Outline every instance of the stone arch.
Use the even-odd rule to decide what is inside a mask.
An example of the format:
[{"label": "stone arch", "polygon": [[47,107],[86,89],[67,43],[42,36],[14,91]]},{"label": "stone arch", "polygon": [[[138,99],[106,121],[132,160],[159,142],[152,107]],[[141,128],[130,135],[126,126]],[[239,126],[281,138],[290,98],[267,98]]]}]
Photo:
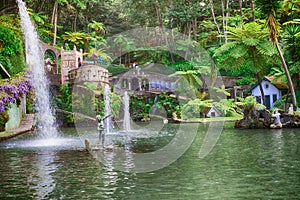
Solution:
[{"label": "stone arch", "polygon": [[45,43],[41,41],[39,41],[39,43],[43,56],[44,60],[45,59],[45,55],[47,52],[51,55],[53,56],[54,60],[53,60],[55,64],[55,69],[53,74],[58,74],[59,72],[58,68],[59,62],[58,63],[59,59],[58,59],[61,55],[61,51],[57,49],[52,46]]},{"label": "stone arch", "polygon": [[139,79],[134,77],[133,79],[132,77],[131,83],[131,87],[133,91],[138,91],[139,89]]},{"label": "stone arch", "polygon": [[[45,65],[48,79],[51,87],[55,86],[59,86],[61,84],[61,80],[60,71],[61,73],[59,66],[60,66],[59,59],[61,56],[61,51],[57,49],[52,46],[45,43],[41,41],[39,41],[40,50],[41,50],[44,61],[44,65]],[[49,55],[52,55],[53,59],[54,60],[48,59],[45,60],[45,55],[48,51]],[[46,67],[51,68],[49,71]]]}]

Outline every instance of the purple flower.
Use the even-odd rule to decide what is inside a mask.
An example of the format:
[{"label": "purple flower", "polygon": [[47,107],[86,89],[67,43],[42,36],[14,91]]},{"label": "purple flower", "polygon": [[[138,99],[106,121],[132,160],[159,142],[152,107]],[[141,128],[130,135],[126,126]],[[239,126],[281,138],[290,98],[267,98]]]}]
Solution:
[{"label": "purple flower", "polygon": [[19,97],[18,92],[14,92],[13,95],[14,98],[18,98]]},{"label": "purple flower", "polygon": [[2,101],[5,105],[7,102],[7,101],[6,97],[2,97]]}]

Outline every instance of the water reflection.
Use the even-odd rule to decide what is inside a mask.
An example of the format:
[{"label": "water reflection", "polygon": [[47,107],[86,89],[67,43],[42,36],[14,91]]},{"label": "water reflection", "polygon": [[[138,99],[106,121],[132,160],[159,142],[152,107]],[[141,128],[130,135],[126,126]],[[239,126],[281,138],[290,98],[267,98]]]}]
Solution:
[{"label": "water reflection", "polygon": [[53,179],[52,174],[53,173],[58,170],[58,166],[55,162],[56,158],[56,154],[54,151],[50,150],[42,150],[42,151],[36,154],[36,161],[34,165],[34,166],[37,170],[38,171],[33,171],[33,177],[29,177],[28,182],[31,187],[29,188],[36,191],[37,199],[43,199],[55,189],[56,185],[56,181]]},{"label": "water reflection", "polygon": [[[162,137],[151,138],[151,142],[142,140],[141,144],[135,143],[134,145],[125,143],[124,146],[105,151],[99,151],[99,155],[106,163],[100,163],[84,150],[80,150],[69,147],[61,148],[24,148],[0,146],[0,199],[130,199],[228,199],[299,199],[300,181],[300,135],[298,129],[266,130],[238,130],[231,128],[225,128],[219,139],[209,155],[199,160],[199,149],[205,138],[205,131],[200,129],[192,145],[178,160],[166,167],[156,171],[145,173],[130,173],[135,166],[134,158],[136,149],[152,143],[166,144],[170,139],[163,141]],[[120,164],[126,170],[118,171]]]}]

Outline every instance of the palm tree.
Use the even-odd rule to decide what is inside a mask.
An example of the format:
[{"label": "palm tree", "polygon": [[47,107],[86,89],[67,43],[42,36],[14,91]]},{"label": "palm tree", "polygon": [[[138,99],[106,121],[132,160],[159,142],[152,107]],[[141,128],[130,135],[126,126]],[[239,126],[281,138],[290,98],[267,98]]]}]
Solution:
[{"label": "palm tree", "polygon": [[295,109],[296,107],[296,97],[294,88],[292,80],[286,63],[279,45],[278,39],[280,26],[279,22],[275,19],[278,10],[280,9],[282,1],[280,0],[256,0],[257,7],[260,9],[261,13],[266,15],[266,23],[269,29],[270,39],[271,41],[275,46],[279,55],[287,77],[289,89],[291,93],[292,99],[292,103]]},{"label": "palm tree", "polygon": [[214,57],[218,59],[220,64],[222,64],[224,69],[231,70],[240,70],[244,66],[246,62],[250,62],[253,67],[251,68],[256,75],[259,85],[262,96],[264,106],[265,104],[264,92],[261,83],[261,76],[267,75],[267,68],[271,61],[277,62],[278,59],[275,48],[265,39],[268,38],[268,31],[261,25],[255,22],[251,22],[241,26],[235,28],[231,27],[228,27],[228,42],[215,51]]},{"label": "palm tree", "polygon": [[288,53],[289,57],[291,57],[291,61],[289,61],[293,63],[290,66],[292,72],[293,65],[300,65],[300,56],[298,52],[300,51],[300,22],[298,22],[290,21],[283,24],[284,25],[284,29],[285,31],[283,35],[283,40],[286,46],[285,45],[285,49]]},{"label": "palm tree", "polygon": [[90,28],[94,30],[96,34],[103,35],[104,35],[106,31],[105,32],[104,24],[100,22],[98,22],[94,20],[91,20],[93,21],[89,23],[88,26]]},{"label": "palm tree", "polygon": [[[180,87],[177,89],[180,91],[184,91],[184,93],[186,93],[187,97],[192,98],[196,97],[201,98],[203,95],[199,90],[203,84],[202,79],[201,81],[200,76],[208,75],[210,72],[210,67],[206,66],[198,66],[196,70],[177,71],[169,76],[170,77],[178,76],[179,77],[176,82]],[[192,90],[190,91],[193,91],[188,94],[186,92]],[[190,94],[193,96],[188,96]]]},{"label": "palm tree", "polygon": [[88,45],[90,40],[91,40],[95,39],[93,38],[87,34],[83,32],[65,32],[64,36],[63,34],[62,36],[64,40],[69,42],[77,46],[77,48],[79,44],[83,44],[85,49],[87,50],[89,49]]}]

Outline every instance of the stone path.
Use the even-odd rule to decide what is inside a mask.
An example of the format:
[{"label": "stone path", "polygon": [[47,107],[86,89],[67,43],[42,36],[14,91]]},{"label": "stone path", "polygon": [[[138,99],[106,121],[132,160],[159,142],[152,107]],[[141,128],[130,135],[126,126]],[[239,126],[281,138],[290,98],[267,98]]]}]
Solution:
[{"label": "stone path", "polygon": [[33,129],[33,126],[34,114],[27,114],[25,118],[23,118],[21,122],[20,127],[15,129],[3,132],[0,132],[0,141],[2,141],[16,136],[29,131]]}]

